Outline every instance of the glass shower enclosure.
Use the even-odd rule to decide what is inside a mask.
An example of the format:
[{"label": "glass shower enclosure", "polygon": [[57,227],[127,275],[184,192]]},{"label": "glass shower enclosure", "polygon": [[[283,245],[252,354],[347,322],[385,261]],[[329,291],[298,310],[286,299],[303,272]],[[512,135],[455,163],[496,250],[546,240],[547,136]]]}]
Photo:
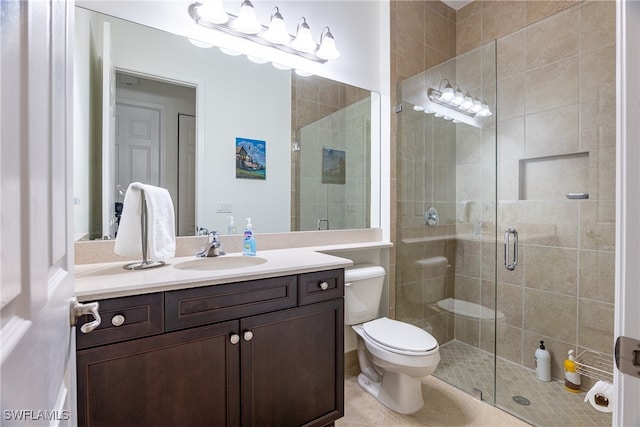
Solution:
[{"label": "glass shower enclosure", "polygon": [[[611,425],[611,414],[593,409],[583,398],[598,379],[612,381],[615,200],[615,38],[610,35],[616,25],[607,25],[597,39],[588,31],[572,31],[578,22],[585,29],[598,17],[613,17],[609,2],[584,2],[402,81],[397,88],[397,210],[396,317],[427,330],[439,341],[442,361],[433,375],[534,425]],[[564,389],[562,363],[571,349],[586,369],[595,360],[597,375],[582,374],[582,393],[572,393]],[[535,351],[542,341],[551,355],[551,382],[536,379]],[[467,97],[492,113],[473,116],[460,110]],[[563,50],[552,49],[555,39],[563,40]]]}]

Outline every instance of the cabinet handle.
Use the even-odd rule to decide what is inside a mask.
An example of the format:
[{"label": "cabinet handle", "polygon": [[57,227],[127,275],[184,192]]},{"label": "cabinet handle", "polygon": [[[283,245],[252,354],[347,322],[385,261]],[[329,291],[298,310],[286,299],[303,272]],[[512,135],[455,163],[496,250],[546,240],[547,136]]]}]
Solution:
[{"label": "cabinet handle", "polygon": [[250,331],[245,331],[243,336],[245,341],[250,341],[253,337],[253,333]]},{"label": "cabinet handle", "polygon": [[239,335],[234,333],[230,336],[230,340],[231,344],[237,344],[240,340],[240,339]]},{"label": "cabinet handle", "polygon": [[124,324],[125,322],[125,318],[123,315],[119,314],[114,316],[113,317],[111,320],[112,325],[116,327],[118,327]]},{"label": "cabinet handle", "polygon": [[329,284],[325,281],[324,281],[319,284],[321,285],[319,285],[322,290],[327,290],[329,286]]}]

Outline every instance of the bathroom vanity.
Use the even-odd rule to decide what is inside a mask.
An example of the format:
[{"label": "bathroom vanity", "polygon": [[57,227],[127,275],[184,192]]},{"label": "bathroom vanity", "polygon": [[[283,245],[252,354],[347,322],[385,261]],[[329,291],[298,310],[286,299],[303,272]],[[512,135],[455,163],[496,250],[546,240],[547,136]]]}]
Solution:
[{"label": "bathroom vanity", "polygon": [[[78,276],[79,299],[86,301],[98,300],[101,325],[89,333],[81,333],[81,325],[94,319],[86,315],[76,326],[79,426],[165,425],[212,426],[319,426],[330,425],[343,415],[344,401],[344,317],[343,313],[344,267],[350,264],[350,260],[314,253],[311,258],[323,257],[326,262],[296,263],[287,251],[274,251],[276,257],[259,266],[212,272],[187,271],[182,286],[177,279],[182,273],[173,265],[142,272],[120,272],[106,265],[104,275],[96,275],[96,266],[80,266]],[[136,276],[148,284],[137,290],[118,282],[118,278],[132,280]],[[289,274],[278,273],[287,257],[290,263]],[[125,293],[116,286],[108,291],[104,285],[110,281],[128,289]],[[126,295],[109,298],[110,293]]]}]

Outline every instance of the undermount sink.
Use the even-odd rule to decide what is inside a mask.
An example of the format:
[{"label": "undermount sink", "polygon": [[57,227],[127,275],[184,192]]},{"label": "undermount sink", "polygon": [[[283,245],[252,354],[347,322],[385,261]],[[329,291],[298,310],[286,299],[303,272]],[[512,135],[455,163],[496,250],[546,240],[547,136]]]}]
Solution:
[{"label": "undermount sink", "polygon": [[207,257],[194,259],[189,261],[185,261],[174,265],[174,268],[182,270],[204,271],[211,270],[218,270],[248,267],[259,265],[267,262],[267,259],[259,257],[235,256],[220,256],[218,257]]}]

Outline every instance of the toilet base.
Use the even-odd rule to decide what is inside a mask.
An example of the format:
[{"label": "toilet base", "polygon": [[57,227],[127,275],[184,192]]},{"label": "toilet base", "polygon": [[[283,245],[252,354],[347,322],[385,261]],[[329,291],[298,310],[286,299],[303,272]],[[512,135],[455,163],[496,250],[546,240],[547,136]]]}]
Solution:
[{"label": "toilet base", "polygon": [[394,411],[403,414],[412,414],[420,410],[424,405],[422,390],[422,385],[420,380],[401,373],[387,371],[383,374],[381,382],[376,382],[371,380],[361,373],[358,377],[358,383],[360,387],[375,398],[380,402]]}]

